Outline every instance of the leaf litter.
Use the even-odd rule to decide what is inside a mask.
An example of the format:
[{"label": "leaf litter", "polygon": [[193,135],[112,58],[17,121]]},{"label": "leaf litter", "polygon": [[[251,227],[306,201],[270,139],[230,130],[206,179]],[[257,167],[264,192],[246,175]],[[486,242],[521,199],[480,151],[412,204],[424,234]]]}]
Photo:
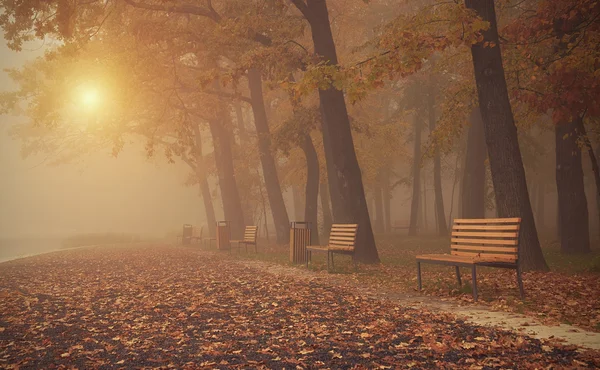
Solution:
[{"label": "leaf litter", "polygon": [[600,367],[600,352],[535,339],[505,330],[468,324],[452,315],[405,307],[354,293],[350,289],[268,273],[209,254],[198,253],[190,249],[151,245],[126,248],[101,247],[52,253],[0,264],[0,368],[66,368],[217,368],[354,368],[358,369],[385,368],[545,368]]}]

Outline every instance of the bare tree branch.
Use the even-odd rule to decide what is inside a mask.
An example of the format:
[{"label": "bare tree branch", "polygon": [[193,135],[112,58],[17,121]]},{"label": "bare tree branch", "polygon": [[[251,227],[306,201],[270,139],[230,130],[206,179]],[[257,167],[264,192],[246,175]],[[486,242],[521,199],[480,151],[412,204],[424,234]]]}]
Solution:
[{"label": "bare tree branch", "polygon": [[207,3],[209,7],[207,9],[189,4],[175,5],[166,5],[150,4],[142,2],[131,0],[123,0],[128,4],[136,8],[144,9],[148,10],[159,11],[183,14],[188,14],[201,16],[206,17],[212,20],[218,24],[221,20],[220,15],[216,12],[212,6],[210,1]]}]

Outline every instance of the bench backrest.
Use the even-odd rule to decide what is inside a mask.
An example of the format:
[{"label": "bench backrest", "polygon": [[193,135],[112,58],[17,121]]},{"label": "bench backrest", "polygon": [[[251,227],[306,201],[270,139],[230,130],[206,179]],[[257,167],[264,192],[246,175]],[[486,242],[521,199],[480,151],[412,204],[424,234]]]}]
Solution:
[{"label": "bench backrest", "polygon": [[451,254],[454,255],[472,257],[483,257],[495,262],[512,263],[517,263],[519,255],[519,234],[521,218],[497,218],[493,219],[455,219],[452,229],[451,242]]},{"label": "bench backrest", "polygon": [[355,244],[358,226],[357,224],[332,224],[329,240],[329,246],[352,248],[355,248]]},{"label": "bench backrest", "polygon": [[255,243],[257,238],[258,226],[246,226],[245,228],[243,241]]}]

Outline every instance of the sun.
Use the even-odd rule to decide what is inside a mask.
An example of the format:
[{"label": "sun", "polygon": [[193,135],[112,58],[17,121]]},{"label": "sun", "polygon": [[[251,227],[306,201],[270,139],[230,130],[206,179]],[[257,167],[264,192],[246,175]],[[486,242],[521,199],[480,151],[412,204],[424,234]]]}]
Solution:
[{"label": "sun", "polygon": [[88,109],[93,109],[97,107],[99,105],[100,97],[99,93],[97,89],[93,87],[87,87],[82,91],[81,96],[81,101],[84,107]]}]

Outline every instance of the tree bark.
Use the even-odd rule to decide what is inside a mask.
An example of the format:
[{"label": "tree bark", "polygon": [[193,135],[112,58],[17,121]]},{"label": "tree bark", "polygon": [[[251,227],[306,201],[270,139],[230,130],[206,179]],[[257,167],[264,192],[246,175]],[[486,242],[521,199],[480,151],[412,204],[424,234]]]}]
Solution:
[{"label": "tree bark", "polygon": [[476,107],[471,113],[470,120],[471,124],[468,132],[467,147],[462,185],[462,195],[461,199],[462,203],[462,210],[461,217],[468,218],[484,218],[485,214],[485,174],[486,170],[485,166],[486,152],[485,133],[484,135],[483,124],[479,107]]},{"label": "tree bark", "polygon": [[[295,184],[291,186],[293,202],[294,213],[294,217],[295,221],[304,221],[304,214],[305,206],[303,205],[303,201],[301,193],[299,186]],[[304,142],[301,146],[304,151]]]},{"label": "tree bark", "polygon": [[373,196],[375,209],[374,207],[375,215],[374,232],[381,233],[384,231],[384,226],[383,213],[384,215],[383,206],[383,201],[381,185],[380,184],[381,176],[378,176],[377,183],[374,189]]},{"label": "tree bark", "polygon": [[420,174],[421,170],[420,166],[421,152],[421,131],[422,129],[420,120],[417,113],[415,114],[414,121],[414,141],[412,177],[413,179],[413,187],[411,203],[411,209],[408,235],[413,236],[417,235],[420,200],[421,187]]},{"label": "tree bark", "polygon": [[322,105],[320,107],[322,122],[322,134],[327,174],[327,181],[329,198],[331,202],[332,222],[340,222],[344,213],[342,203],[342,199],[338,190],[338,185],[337,172],[334,160],[331,141],[329,135],[329,130],[325,130],[326,117]]},{"label": "tree bark", "polygon": [[[448,228],[445,217],[445,210],[443,198],[441,171],[441,158],[438,146],[434,149],[433,168],[433,181],[435,198],[436,220],[438,235],[443,236],[448,235]],[[433,84],[433,79],[430,79],[430,85],[428,91],[428,107],[429,125],[430,133],[434,132],[436,126],[435,103],[435,88]]]},{"label": "tree bark", "polygon": [[[520,246],[520,259],[521,267],[526,270],[548,270],[540,245],[531,207],[513,114],[511,109],[502,62],[495,10],[494,0],[465,0],[466,7],[474,10],[485,21],[490,22],[490,28],[483,32],[483,40],[471,47],[479,104],[482,116],[495,194],[498,216],[503,217],[521,217]],[[484,46],[484,42],[493,43],[493,47]]]},{"label": "tree bark", "polygon": [[[344,211],[339,216],[335,215],[336,222],[355,223],[359,225],[356,243],[355,260],[365,263],[379,263],[379,258],[368,212],[362,178],[354,147],[350,124],[343,92],[330,85],[328,89],[319,89],[319,96],[324,117],[323,130],[328,135],[328,139],[323,138],[325,145],[330,145],[337,181],[337,190],[341,198],[340,210]],[[331,30],[326,0],[308,0],[305,6],[299,8],[305,15],[310,24],[315,53],[322,57],[325,62],[331,65],[337,65],[336,49]]]},{"label": "tree bark", "polygon": [[585,195],[581,151],[578,145],[578,140],[581,133],[578,129],[578,123],[574,121],[567,123],[560,123],[555,126],[556,150],[556,181],[561,218],[559,227],[561,231],[561,252],[570,254],[590,252],[589,225],[589,218],[587,200]]},{"label": "tree bark", "polygon": [[202,140],[199,125],[195,125],[193,126],[195,138],[196,175],[198,180],[200,193],[203,200],[205,211],[209,236],[214,237],[215,235],[216,219],[213,202],[208,183],[204,162],[202,146]]},{"label": "tree bark", "polygon": [[278,244],[284,244],[289,242],[289,217],[286,209],[280,184],[276,164],[271,149],[271,137],[263,98],[262,81],[261,73],[258,69],[252,68],[248,71],[248,77],[251,102],[258,139],[259,150],[266,190],[275,226]]},{"label": "tree bark", "polygon": [[[586,131],[583,120],[582,118],[577,121],[578,127],[584,139],[588,154],[591,164],[593,173],[596,192],[595,197],[597,214],[599,226],[599,234],[600,232],[600,170],[597,159]],[[596,153],[600,150],[600,146],[596,148]]]},{"label": "tree bark", "polygon": [[243,236],[244,226],[244,217],[235,175],[231,145],[232,135],[228,131],[224,122],[226,115],[224,111],[220,118],[209,120],[209,126],[213,140],[214,152],[219,179],[219,184],[223,206],[224,215],[225,219],[231,222],[231,233],[233,238],[239,239]]},{"label": "tree bark", "polygon": [[306,158],[307,165],[306,192],[304,215],[304,220],[311,223],[311,242],[314,245],[319,245],[319,238],[317,218],[318,212],[319,173],[319,165],[318,156],[311,138],[307,133],[304,138],[304,141],[301,146]]},{"label": "tree bark", "polygon": [[392,232],[391,214],[391,201],[392,195],[391,197],[390,180],[390,169],[388,165],[383,171],[382,180],[382,193],[384,209],[384,214],[385,226],[384,230],[387,234]]},{"label": "tree bark", "polygon": [[459,169],[460,155],[456,153],[456,158],[454,172],[453,186],[452,187],[451,198],[450,209],[448,219],[448,226],[452,225],[452,217],[454,208],[454,204],[455,192],[457,183],[459,176]]},{"label": "tree bark", "polygon": [[244,142],[247,142],[248,136],[245,126],[243,114],[240,102],[236,100],[233,104],[236,116],[236,121],[238,129],[238,135],[240,142],[240,144]]},{"label": "tree bark", "polygon": [[330,232],[333,220],[332,217],[330,205],[329,188],[327,183],[323,182],[320,185],[319,194],[320,194],[322,210],[323,214],[323,231],[324,237],[328,237]]}]

